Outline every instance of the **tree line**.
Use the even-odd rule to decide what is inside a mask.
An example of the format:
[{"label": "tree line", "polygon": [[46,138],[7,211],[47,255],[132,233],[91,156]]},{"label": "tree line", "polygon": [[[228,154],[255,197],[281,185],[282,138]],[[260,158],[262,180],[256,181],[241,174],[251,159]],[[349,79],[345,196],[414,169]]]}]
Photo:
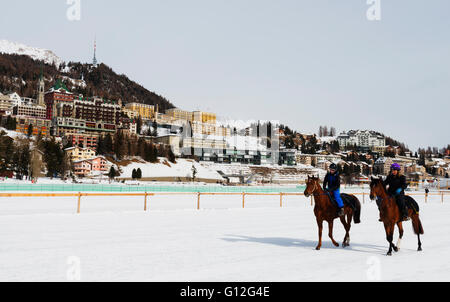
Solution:
[{"label": "tree line", "polygon": [[99,137],[98,141],[97,154],[105,156],[111,156],[120,161],[126,157],[140,157],[147,162],[154,163],[158,162],[158,157],[163,157],[168,158],[169,162],[176,163],[176,158],[170,146],[160,144],[156,144],[141,137],[134,135],[127,135],[121,131],[117,131],[114,135],[108,134],[104,137]]}]

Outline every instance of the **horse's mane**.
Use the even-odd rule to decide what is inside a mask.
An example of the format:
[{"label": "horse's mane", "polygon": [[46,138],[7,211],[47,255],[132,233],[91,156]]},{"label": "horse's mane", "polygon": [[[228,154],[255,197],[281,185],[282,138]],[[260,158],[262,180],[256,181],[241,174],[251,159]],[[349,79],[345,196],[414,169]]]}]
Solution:
[{"label": "horse's mane", "polygon": [[381,185],[387,195],[387,190],[386,186],[383,181],[382,177],[377,177],[379,178],[372,178],[372,184],[374,185],[381,184]]}]

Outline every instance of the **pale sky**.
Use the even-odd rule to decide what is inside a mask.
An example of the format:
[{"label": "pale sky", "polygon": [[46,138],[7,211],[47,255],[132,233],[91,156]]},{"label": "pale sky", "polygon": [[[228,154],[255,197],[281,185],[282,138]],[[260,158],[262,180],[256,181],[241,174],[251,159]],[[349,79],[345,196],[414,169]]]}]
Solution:
[{"label": "pale sky", "polygon": [[366,0],[271,0],[170,0],[130,1],[81,0],[81,20],[69,21],[67,17],[68,0],[16,1],[0,0],[2,10],[0,38],[51,50],[66,61],[92,62],[93,40],[97,36],[98,60],[142,85],[148,89],[164,96],[177,106],[184,109],[212,111],[224,118],[240,120],[277,120],[299,131],[317,132],[320,125],[334,126],[340,131],[354,129],[367,129],[379,131],[406,143],[412,150],[430,145],[441,148],[450,143],[449,119],[450,105],[450,0],[381,0],[381,21],[369,21],[365,15],[369,7]]}]

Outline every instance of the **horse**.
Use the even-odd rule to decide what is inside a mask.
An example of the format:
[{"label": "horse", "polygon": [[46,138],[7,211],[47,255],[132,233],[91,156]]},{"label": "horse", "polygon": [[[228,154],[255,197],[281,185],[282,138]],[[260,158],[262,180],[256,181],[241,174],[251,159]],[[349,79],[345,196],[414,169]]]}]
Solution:
[{"label": "horse", "polygon": [[[334,220],[338,218],[338,206],[332,202],[330,195],[325,192],[319,182],[319,177],[312,177],[308,176],[307,186],[304,193],[307,198],[314,195],[315,203],[314,211],[319,229],[319,243],[315,250],[320,250],[322,246],[323,221],[327,221],[329,226],[329,236],[334,246],[339,247],[339,244],[333,239],[333,228]],[[346,199],[353,200],[356,209],[354,211],[353,207],[346,205],[344,209],[345,213],[344,217],[339,217],[345,229],[346,233],[342,244],[343,248],[350,246],[350,232],[352,220],[353,218],[356,225],[357,224],[361,223],[360,217],[361,213],[361,203],[354,195],[341,194]]]},{"label": "horse", "polygon": [[[380,207],[380,217],[384,225],[387,237],[387,241],[389,242],[389,247],[388,256],[392,256],[392,251],[398,252],[400,250],[400,246],[404,233],[403,224],[401,220],[401,215],[400,210],[396,202],[395,197],[389,196],[381,178],[380,180],[372,177],[370,186],[371,190],[370,196],[371,200],[379,199],[381,202]],[[408,209],[408,217],[411,218],[414,231],[418,238],[418,252],[422,251],[422,245],[420,235],[424,235],[424,230],[419,215],[419,210]],[[393,243],[393,238],[396,224],[400,234],[396,247]],[[415,202],[410,196],[406,196],[407,199]]]}]

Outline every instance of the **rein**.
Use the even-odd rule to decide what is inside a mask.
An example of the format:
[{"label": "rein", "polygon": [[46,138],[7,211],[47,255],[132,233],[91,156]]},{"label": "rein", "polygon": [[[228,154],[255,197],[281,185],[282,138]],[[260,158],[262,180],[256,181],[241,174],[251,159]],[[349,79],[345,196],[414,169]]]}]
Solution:
[{"label": "rein", "polygon": [[328,194],[326,193],[314,193],[314,192],[319,191],[320,191],[320,186],[318,189],[317,184],[317,182],[314,182],[314,183],[313,194],[312,194],[314,197],[319,196],[328,196]]}]

